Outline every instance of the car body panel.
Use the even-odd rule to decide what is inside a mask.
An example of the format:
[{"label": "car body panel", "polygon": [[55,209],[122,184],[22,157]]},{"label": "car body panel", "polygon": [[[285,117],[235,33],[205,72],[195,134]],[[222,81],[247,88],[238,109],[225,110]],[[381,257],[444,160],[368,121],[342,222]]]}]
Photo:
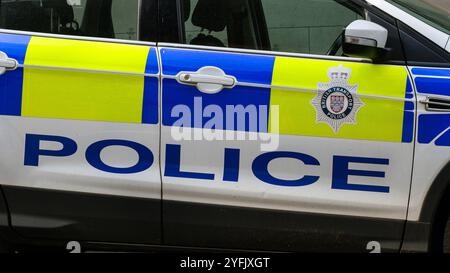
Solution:
[{"label": "car body panel", "polygon": [[[150,230],[160,230],[161,183],[159,165],[159,88],[158,84],[159,64],[155,47],[148,46],[49,37],[20,35],[4,33],[0,35],[0,50],[19,61],[19,68],[2,77],[1,91],[2,95],[0,137],[4,146],[1,161],[2,185],[46,190],[112,196],[124,196],[154,200],[156,215],[142,214],[143,219],[155,217],[146,223],[154,226]],[[151,149],[151,165],[144,171],[125,176],[122,171],[140,162],[136,150],[130,149],[130,143],[139,143],[139,148]],[[28,229],[19,220],[36,210],[28,203],[20,206],[21,210],[16,211],[16,199],[12,199],[13,208],[11,212],[12,226],[19,225],[26,237]],[[93,151],[93,144],[107,140],[116,140],[116,144],[97,146],[98,158],[91,156],[92,160],[87,160],[89,151]],[[61,227],[74,220],[82,229],[87,220],[82,218],[72,219],[68,216],[69,222],[61,221]],[[48,198],[49,205],[58,206],[57,199]],[[158,234],[155,240],[151,243],[160,243]],[[35,152],[41,155],[33,159]],[[112,170],[113,174],[104,170]],[[32,221],[26,223],[33,226]]]},{"label": "car body panel", "polygon": [[[409,220],[416,221],[420,219],[422,208],[428,192],[432,186],[430,182],[434,181],[450,160],[450,115],[448,111],[427,111],[426,107],[423,103],[419,103],[418,111],[417,140],[415,156],[414,171],[411,194],[410,208],[408,215]],[[444,68],[409,67],[416,87],[419,102],[423,102],[430,98],[434,98],[446,100],[450,100],[450,69]]]},{"label": "car body panel", "polygon": [[[382,251],[399,251],[404,238],[409,251],[427,251],[430,237],[431,220],[423,218],[423,212],[434,182],[450,162],[450,121],[448,111],[430,111],[423,102],[431,98],[449,101],[450,71],[448,64],[407,66],[403,60],[379,65],[368,59],[256,50],[57,35],[0,29],[0,50],[18,62],[17,69],[0,75],[0,168],[2,189],[8,206],[1,209],[2,225],[8,225],[26,239],[76,240],[92,242],[245,249],[303,251],[366,251],[367,242],[375,240],[381,243]],[[449,53],[450,37],[386,1],[368,0],[367,3],[410,27]],[[183,84],[178,76],[183,72],[194,73],[205,67],[215,67],[236,81],[217,94],[204,94],[195,85]],[[345,121],[327,119],[330,107],[347,108],[350,100],[355,109]],[[244,119],[229,123],[236,113],[227,114],[230,106],[244,114]],[[254,115],[254,124],[245,115]],[[212,123],[221,116],[223,123]]]}]

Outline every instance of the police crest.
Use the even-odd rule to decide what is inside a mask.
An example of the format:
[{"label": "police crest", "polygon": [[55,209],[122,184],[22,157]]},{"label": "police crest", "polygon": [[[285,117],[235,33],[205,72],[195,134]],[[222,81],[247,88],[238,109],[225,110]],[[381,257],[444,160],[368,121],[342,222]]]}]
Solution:
[{"label": "police crest", "polygon": [[348,81],[351,76],[351,69],[339,65],[339,67],[333,67],[328,70],[329,83],[318,83],[318,95],[310,102],[316,110],[316,123],[327,123],[332,128],[335,133],[338,133],[343,124],[357,124],[356,117],[358,112],[364,105],[360,98],[356,95],[359,85],[349,85]]}]

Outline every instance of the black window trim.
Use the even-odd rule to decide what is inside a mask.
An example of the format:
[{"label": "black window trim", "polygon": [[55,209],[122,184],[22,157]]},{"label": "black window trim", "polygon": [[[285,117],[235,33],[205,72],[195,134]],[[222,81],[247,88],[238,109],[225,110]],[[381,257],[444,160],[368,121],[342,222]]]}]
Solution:
[{"label": "black window trim", "polygon": [[[159,0],[139,0],[138,30],[138,41],[143,42],[153,43],[156,45],[159,40],[159,32],[158,30],[160,25],[161,25],[159,20],[160,16],[159,9],[160,9],[159,4]],[[151,9],[152,6],[155,9]]]}]

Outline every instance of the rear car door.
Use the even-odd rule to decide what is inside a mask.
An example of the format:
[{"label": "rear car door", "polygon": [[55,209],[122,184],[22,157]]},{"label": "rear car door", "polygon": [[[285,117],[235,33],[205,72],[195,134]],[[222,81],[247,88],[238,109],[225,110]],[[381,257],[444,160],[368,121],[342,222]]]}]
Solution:
[{"label": "rear car door", "polygon": [[[189,16],[180,16],[182,38],[172,37],[166,40],[183,44],[168,43],[159,45],[162,67],[162,132],[163,212],[164,240],[167,244],[206,247],[277,250],[365,251],[368,244],[373,241],[384,250],[399,250],[407,210],[412,165],[415,100],[394,20],[377,10],[373,10],[362,1],[276,1],[213,1],[199,0],[195,1],[178,1],[177,11],[190,12]],[[380,24],[389,31],[388,47],[392,48],[391,59],[382,64],[373,64],[368,60],[331,55],[341,55],[339,48],[334,48],[342,29],[355,20],[363,18]],[[247,49],[268,49],[273,51],[252,51]]]},{"label": "rear car door", "polygon": [[1,184],[5,193],[11,214],[11,226],[25,238],[107,242],[159,244],[161,239],[160,228],[160,208],[161,186],[159,166],[158,63],[156,47],[151,43],[138,43],[140,1],[115,0],[111,1],[50,1],[1,1],[1,14],[0,49],[6,64],[17,62],[18,67],[10,66],[0,78],[0,141],[2,148],[0,159]]}]

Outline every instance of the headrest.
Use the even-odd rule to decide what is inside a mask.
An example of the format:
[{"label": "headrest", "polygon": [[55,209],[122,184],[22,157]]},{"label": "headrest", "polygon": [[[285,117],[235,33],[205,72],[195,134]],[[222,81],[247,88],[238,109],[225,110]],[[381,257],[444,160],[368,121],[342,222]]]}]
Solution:
[{"label": "headrest", "polygon": [[210,31],[219,32],[224,30],[227,24],[228,20],[228,9],[227,0],[199,0],[194,10],[192,17],[192,21],[193,25]]},{"label": "headrest", "polygon": [[217,38],[214,37],[210,35],[207,36],[207,35],[200,33],[197,37],[191,40],[190,44],[195,45],[211,46],[218,47],[225,47],[225,46],[222,41],[221,41]]}]

